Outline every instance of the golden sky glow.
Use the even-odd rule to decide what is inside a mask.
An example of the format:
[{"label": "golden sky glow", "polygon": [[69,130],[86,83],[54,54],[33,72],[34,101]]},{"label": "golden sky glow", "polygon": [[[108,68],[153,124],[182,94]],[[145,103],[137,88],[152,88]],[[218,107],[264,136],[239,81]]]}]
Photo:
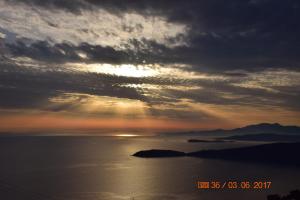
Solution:
[{"label": "golden sky glow", "polygon": [[[127,130],[134,129],[158,131],[163,131],[190,130],[197,129],[204,130],[213,129],[217,127],[221,127],[229,129],[232,128],[246,125],[250,123],[258,123],[262,121],[273,123],[278,121],[283,124],[298,124],[299,122],[297,117],[299,113],[291,111],[286,111],[282,109],[275,109],[270,113],[270,109],[262,108],[258,108],[254,110],[250,107],[231,107],[213,106],[202,104],[194,104],[188,103],[191,109],[205,113],[212,118],[204,119],[198,121],[197,119],[189,120],[168,119],[164,117],[156,118],[150,115],[145,115],[149,112],[146,107],[143,115],[130,116],[124,117],[126,112],[130,113],[135,112],[135,102],[130,102],[124,103],[124,101],[120,100],[119,104],[115,102],[111,109],[120,110],[106,118],[94,116],[83,114],[84,115],[71,116],[67,113],[54,114],[50,112],[37,113],[35,112],[19,114],[13,114],[6,116],[0,116],[0,129],[4,131],[24,132],[33,131],[72,131],[73,133],[80,132],[89,133],[89,130],[116,129]],[[269,115],[274,115],[273,119],[266,120]],[[99,111],[98,115],[104,114]],[[104,133],[99,130],[99,134]],[[93,133],[97,134],[97,131]]]},{"label": "golden sky glow", "polygon": [[[261,6],[267,12],[273,9],[253,1],[238,1],[220,6],[225,11],[216,16],[214,6],[201,0],[194,5],[187,1],[172,4],[169,9],[158,1],[144,1],[142,6],[135,2],[117,5],[108,1],[76,1],[69,3],[58,4],[52,0],[40,2],[35,0],[17,1],[0,1],[0,131],[21,132],[59,130],[79,131],[101,129],[180,130],[231,128],[257,123],[269,122],[290,125],[300,125],[300,83],[299,58],[296,54],[299,48],[295,42],[300,34],[289,24],[296,24],[295,16],[286,18],[285,29],[273,25],[279,20],[271,12],[269,18],[247,15],[249,7]],[[237,11],[241,17],[234,16],[226,11],[238,8],[246,9],[245,12]],[[287,2],[285,9],[297,7]]]},{"label": "golden sky glow", "polygon": [[25,132],[35,130],[37,131],[42,130],[66,130],[79,131],[93,129],[135,129],[148,130],[146,129],[155,130],[186,130],[192,128],[202,128],[206,129],[214,126],[206,124],[202,126],[196,123],[184,122],[175,120],[153,119],[149,118],[145,119],[130,119],[110,118],[106,119],[92,118],[79,118],[59,116],[55,116],[43,114],[44,115],[22,116],[23,115],[4,117],[0,117],[1,121],[0,126],[1,130],[7,131],[12,130],[18,132]]}]

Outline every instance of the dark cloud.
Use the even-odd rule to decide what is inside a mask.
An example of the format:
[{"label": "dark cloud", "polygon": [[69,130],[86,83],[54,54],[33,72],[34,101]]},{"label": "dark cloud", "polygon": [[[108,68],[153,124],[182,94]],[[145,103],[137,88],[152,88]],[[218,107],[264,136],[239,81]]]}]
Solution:
[{"label": "dark cloud", "polygon": [[269,106],[288,109],[294,111],[299,109],[300,92],[297,86],[270,86],[266,88],[254,87],[252,88],[238,85],[238,83],[243,83],[244,79],[241,79],[237,81],[232,80],[228,81],[212,81],[206,80],[198,81],[197,85],[203,86],[199,89],[183,90],[169,89],[161,91],[164,93],[166,99],[170,98],[177,99],[188,99],[192,101],[202,103],[214,105],[229,105],[250,106],[254,107]]},{"label": "dark cloud", "polygon": [[1,65],[0,82],[0,107],[5,108],[30,108],[34,107],[39,108],[44,104],[52,97],[54,97],[64,93],[78,93],[102,96],[108,96],[122,98],[134,99],[146,101],[145,97],[137,92],[134,88],[123,87],[118,84],[123,80],[119,80],[118,77],[101,74],[102,75],[87,73],[74,73],[58,71],[50,71],[44,72],[6,64],[5,66]]},{"label": "dark cloud", "polygon": [[[144,102],[149,106],[148,114],[157,117],[166,117],[174,119],[197,120],[208,120],[213,119],[213,116],[192,109],[180,101],[184,99],[193,102],[215,105],[229,106],[233,105],[258,107],[267,105],[268,106],[280,107],[295,111],[300,109],[298,101],[299,99],[299,91],[296,86],[274,87],[270,88],[279,91],[275,93],[259,88],[247,88],[234,85],[232,84],[243,82],[243,78],[224,80],[212,80],[208,79],[200,80],[188,80],[172,78],[164,78],[146,77],[142,78],[126,77],[92,73],[76,72],[70,72],[66,70],[61,70],[55,68],[51,65],[45,70],[30,68],[7,63],[2,63],[0,67],[0,108],[5,109],[34,109],[46,111],[57,112],[69,111],[75,114],[81,113],[78,109],[88,97],[87,95],[104,96],[137,100]],[[135,88],[125,86],[132,84],[150,84],[155,87],[156,86],[163,89]],[[51,99],[57,97],[64,99],[68,94],[71,96],[72,101],[53,103]],[[176,89],[177,86],[199,86],[202,88],[196,89]],[[110,117],[114,113],[107,111],[100,114]],[[88,115],[97,115],[97,111],[93,111],[95,112]],[[168,89],[169,86],[176,87],[173,89]],[[127,117],[136,117],[129,114]],[[72,98],[72,93],[76,98]]]},{"label": "dark cloud", "polygon": [[[250,72],[263,72],[271,68],[278,68],[299,71],[300,67],[300,44],[299,40],[300,30],[299,18],[300,2],[295,0],[212,0],[208,1],[200,0],[180,1],[166,0],[159,1],[139,0],[39,0],[5,0],[12,3],[23,3],[56,11],[58,9],[78,14],[84,14],[82,10],[95,10],[102,8],[121,17],[124,12],[132,12],[147,16],[161,16],[170,23],[184,24],[188,29],[187,35],[181,34],[166,40],[171,44],[181,43],[186,45],[175,46],[163,44],[151,39],[131,39],[124,44],[122,48],[84,43],[76,45],[69,42],[56,43],[44,41],[35,41],[23,38],[0,27],[0,31],[6,35],[5,42],[5,48],[12,58],[25,57],[32,58],[33,62],[40,61],[46,66],[46,71],[18,66],[14,63],[0,63],[0,108],[40,108],[55,111],[67,110],[77,105],[63,104],[52,107],[42,107],[52,98],[65,93],[73,93],[141,100],[151,106],[163,104],[175,106],[181,100],[186,98],[190,101],[215,105],[228,105],[271,106],[282,107],[293,110],[299,110],[300,91],[297,86],[268,86],[268,88],[243,87],[238,85],[247,79]],[[190,72],[205,72],[211,75],[218,75],[229,79],[223,80],[200,79],[192,80],[173,78],[171,73],[169,78],[150,77],[140,78],[115,76],[102,74],[78,72],[71,72],[64,68],[64,63],[99,63],[122,64],[141,64],[160,63],[162,68],[166,64],[185,64],[191,66]],[[151,107],[150,112],[155,116],[162,116],[167,115],[172,118],[202,118],[208,117],[200,113],[169,108],[163,110]],[[131,88],[128,84],[148,84],[164,88],[156,91],[146,88]],[[122,29],[129,33],[135,30],[142,30],[144,25],[123,24]],[[199,86],[200,89],[189,89],[185,90],[165,88],[161,86]],[[81,32],[97,35],[95,31],[82,27]],[[57,24],[47,21],[49,26],[59,28]],[[62,70],[53,70],[57,64]],[[118,34],[112,32],[106,34]]]},{"label": "dark cloud", "polygon": [[[204,72],[220,72],[234,75],[238,75],[227,71],[235,70],[258,71],[268,68],[287,68],[299,70],[299,57],[296,52],[300,52],[292,46],[281,47],[274,43],[269,45],[261,41],[262,47],[256,46],[249,41],[248,44],[238,44],[233,41],[217,41],[210,36],[206,36],[198,41],[194,41],[192,46],[186,47],[187,46],[171,48],[165,46],[154,41],[144,39],[140,41],[132,40],[130,42],[134,49],[129,48],[121,50],[117,50],[112,47],[104,47],[100,45],[93,45],[86,43],[82,43],[78,46],[68,43],[63,43],[51,45],[45,41],[40,41],[27,44],[21,40],[15,43],[5,44],[12,55],[17,57],[22,56],[28,57],[37,60],[52,63],[81,62],[94,63],[129,64],[157,63],[164,64],[171,64],[178,63],[191,65],[193,70]],[[87,56],[82,58],[80,54]],[[263,48],[269,49],[262,51]]]},{"label": "dark cloud", "polygon": [[49,9],[62,9],[71,12],[77,13],[79,14],[80,13],[82,9],[91,9],[91,5],[90,5],[86,2],[83,0],[4,0],[11,3],[23,3],[28,4],[34,6],[38,6],[43,7]]},{"label": "dark cloud", "polygon": [[288,0],[284,1],[278,0],[260,0],[256,1],[250,0],[233,0],[229,1],[223,0],[213,0],[209,1],[201,0],[179,0],[175,1],[171,0],[151,1],[145,0],[63,0],[5,0],[9,2],[18,3],[22,2],[27,4],[40,6],[50,8],[64,9],[73,12],[77,12],[84,9],[90,9],[94,7],[105,9],[112,12],[121,14],[125,12],[136,12],[145,15],[164,15],[169,21],[187,24],[194,28],[201,28],[192,32],[209,32],[218,35],[222,33],[228,33],[232,31],[244,36],[254,34],[256,29],[273,30],[277,31],[279,30],[286,31],[286,28],[290,29],[299,30],[297,16],[299,16],[299,2],[296,0]]},{"label": "dark cloud", "polygon": [[[111,47],[103,47],[99,45],[90,45],[86,43],[82,43],[80,46],[76,46],[70,43],[63,43],[51,45],[46,41],[41,41],[26,43],[19,39],[16,43],[10,43],[6,44],[7,47],[12,55],[16,57],[23,56],[28,57],[33,59],[50,63],[56,63],[77,62],[81,61],[94,62],[115,63],[114,64],[128,63],[130,59],[129,55],[125,52],[116,50]],[[85,59],[79,55],[82,53],[87,57]]]},{"label": "dark cloud", "polygon": [[[87,0],[17,0],[6,0],[14,3],[21,2],[35,6],[57,9],[62,9],[72,12],[80,13],[81,10],[102,8],[116,14],[121,15],[126,12],[133,12],[145,15],[157,15],[165,17],[170,22],[183,24],[190,28],[187,37],[180,34],[173,38],[167,38],[170,43],[176,43],[176,41],[185,41],[187,45],[170,48],[153,40],[132,40],[128,43],[135,47],[136,51],[129,50],[122,51],[107,47],[95,46],[91,44],[82,44],[76,47],[70,44],[57,44],[52,48],[47,43],[39,42],[26,49],[20,44],[10,47],[16,55],[26,55],[33,58],[61,61],[65,59],[74,60],[81,60],[74,51],[81,50],[86,52],[92,61],[115,63],[141,62],[145,60],[150,63],[183,63],[193,65],[195,70],[204,71],[219,71],[241,69],[250,71],[271,68],[287,68],[299,70],[300,64],[300,43],[298,37],[300,33],[299,15],[300,3],[296,0],[260,0],[256,1],[250,0],[218,0],[206,1],[202,0],[178,1],[166,0],[160,1],[138,0],[111,0],[107,1]],[[141,26],[133,27],[129,24],[124,24],[123,29],[130,33],[134,29],[141,29]],[[66,50],[67,55],[61,54],[60,49]]]},{"label": "dark cloud", "polygon": [[[181,56],[175,54],[173,55],[167,55],[172,54],[172,50],[163,45],[144,39],[141,41],[131,40],[129,45],[133,46],[133,49],[128,48],[123,50],[118,50],[110,46],[92,45],[87,43],[83,43],[76,45],[66,42],[65,43],[51,44],[47,41],[34,41],[26,38],[22,38],[13,43],[5,43],[5,47],[12,56],[17,57],[27,57],[38,61],[42,61],[48,63],[57,63],[78,62],[97,63],[124,64],[141,64],[145,62],[150,63],[174,63]],[[85,55],[83,57],[79,55]]]}]

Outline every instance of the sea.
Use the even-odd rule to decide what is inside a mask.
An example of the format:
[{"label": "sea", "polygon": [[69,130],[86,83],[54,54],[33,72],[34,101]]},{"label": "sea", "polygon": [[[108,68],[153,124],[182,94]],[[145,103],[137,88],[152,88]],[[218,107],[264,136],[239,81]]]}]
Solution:
[{"label": "sea", "polygon": [[[287,194],[290,190],[300,189],[300,169],[292,166],[282,166],[211,159],[194,158],[190,157],[166,158],[140,158],[132,156],[136,151],[151,149],[168,149],[188,152],[206,149],[220,149],[255,145],[259,142],[196,143],[188,143],[186,137],[127,137],[93,136],[46,136],[0,136],[0,200],[7,200],[216,200],[254,200],[266,200],[269,194]],[[258,189],[250,188],[198,188],[198,182],[218,182],[222,184],[226,182],[251,182],[271,182],[270,187]]]}]

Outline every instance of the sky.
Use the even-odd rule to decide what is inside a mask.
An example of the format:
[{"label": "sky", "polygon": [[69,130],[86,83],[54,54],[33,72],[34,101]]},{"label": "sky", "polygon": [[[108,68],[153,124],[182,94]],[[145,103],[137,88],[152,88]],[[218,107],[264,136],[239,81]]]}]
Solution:
[{"label": "sky", "polygon": [[227,129],[261,122],[278,123],[289,125],[300,125],[300,22],[300,2],[296,0],[176,0],[100,0],[0,0],[0,132],[56,131],[121,130],[161,130],[168,131],[223,128]]}]

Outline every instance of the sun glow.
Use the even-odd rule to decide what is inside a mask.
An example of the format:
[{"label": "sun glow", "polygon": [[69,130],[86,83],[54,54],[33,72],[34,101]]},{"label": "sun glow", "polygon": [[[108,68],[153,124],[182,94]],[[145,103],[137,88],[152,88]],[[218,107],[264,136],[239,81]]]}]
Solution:
[{"label": "sun glow", "polygon": [[115,137],[137,137],[140,135],[132,134],[119,134],[115,135]]},{"label": "sun glow", "polygon": [[108,117],[118,116],[121,117],[136,117],[143,118],[147,117],[147,111],[149,107],[145,102],[138,100],[105,96],[101,96],[89,95],[77,93],[64,93],[64,94],[54,97],[50,99],[51,104],[46,107],[51,110],[64,105],[76,105],[76,107],[70,107],[70,111],[94,115],[101,117],[105,116]]},{"label": "sun glow", "polygon": [[107,74],[119,76],[132,77],[145,77],[156,76],[159,72],[150,66],[146,65],[137,65],[127,64],[115,65],[104,63],[102,64],[89,64],[85,65],[81,64],[72,64],[76,69],[90,72]]}]

